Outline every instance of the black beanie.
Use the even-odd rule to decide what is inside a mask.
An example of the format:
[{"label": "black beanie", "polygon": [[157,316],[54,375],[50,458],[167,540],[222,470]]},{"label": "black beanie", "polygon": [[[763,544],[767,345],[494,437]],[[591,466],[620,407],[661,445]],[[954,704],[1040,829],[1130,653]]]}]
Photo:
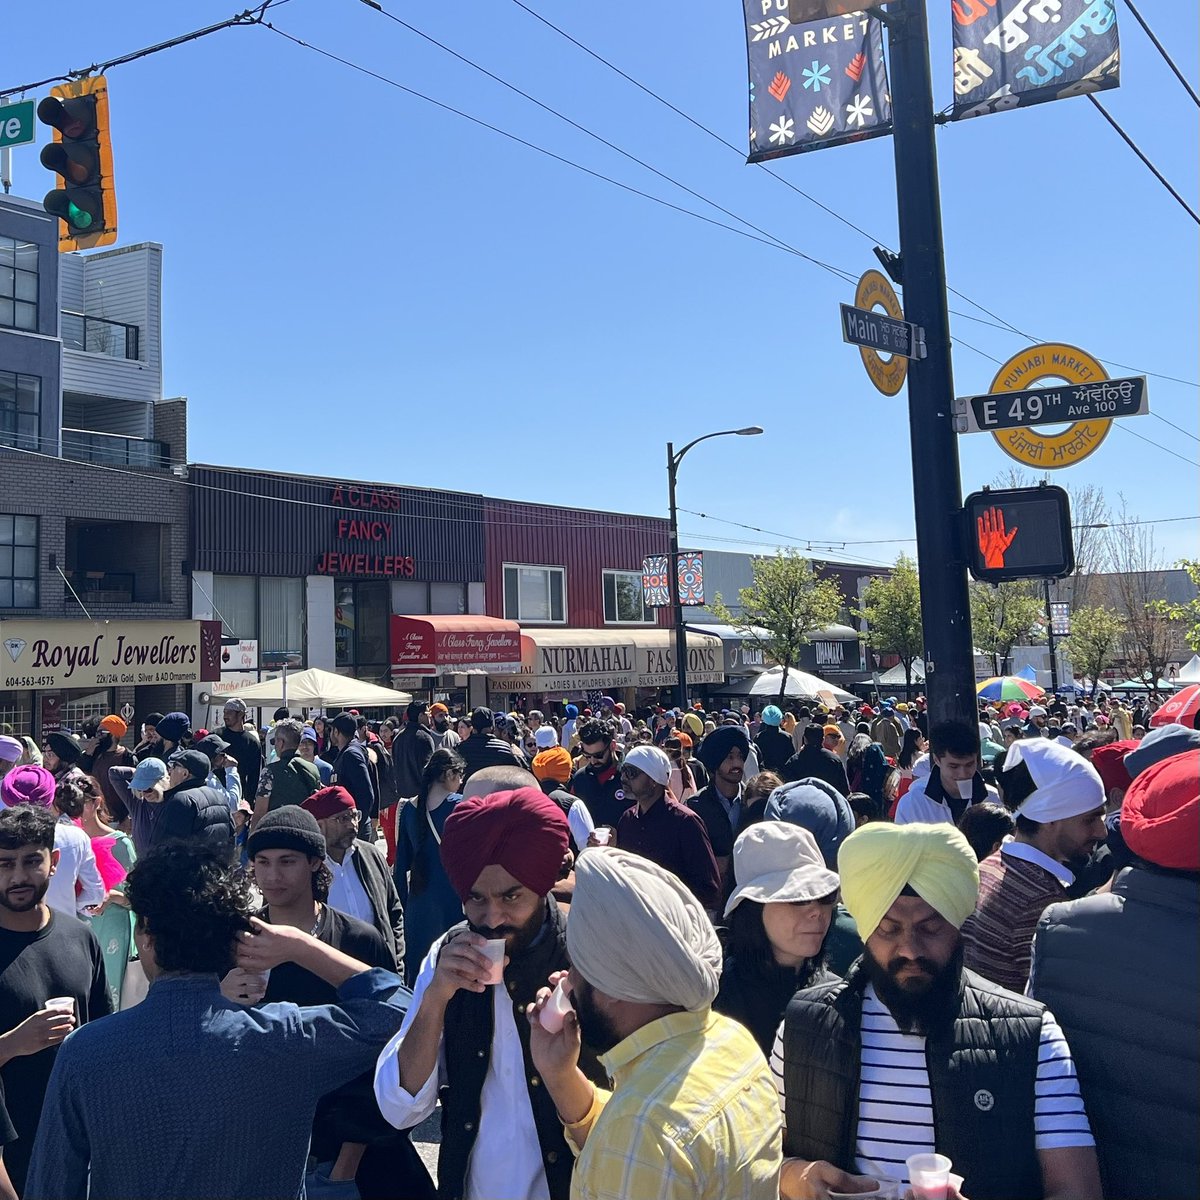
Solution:
[{"label": "black beanie", "polygon": [[258,823],[246,842],[247,855],[252,859],[256,853],[266,850],[281,849],[294,850],[307,856],[324,859],[326,855],[326,843],[316,819],[307,811],[295,804],[288,804],[267,813]]},{"label": "black beanie", "polygon": [[48,734],[45,740],[46,744],[58,757],[63,763],[74,764],[81,757],[82,748],[76,739],[68,734],[56,731]]}]

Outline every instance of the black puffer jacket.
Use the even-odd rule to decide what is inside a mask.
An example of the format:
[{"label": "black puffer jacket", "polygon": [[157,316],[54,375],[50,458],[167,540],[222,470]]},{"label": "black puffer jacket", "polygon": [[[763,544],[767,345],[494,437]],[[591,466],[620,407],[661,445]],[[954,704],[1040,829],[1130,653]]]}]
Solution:
[{"label": "black puffer jacket", "polygon": [[232,853],[233,843],[233,825],[227,798],[215,788],[191,780],[167,791],[164,795],[162,811],[154,826],[150,846],[175,838],[202,840],[207,845]]}]

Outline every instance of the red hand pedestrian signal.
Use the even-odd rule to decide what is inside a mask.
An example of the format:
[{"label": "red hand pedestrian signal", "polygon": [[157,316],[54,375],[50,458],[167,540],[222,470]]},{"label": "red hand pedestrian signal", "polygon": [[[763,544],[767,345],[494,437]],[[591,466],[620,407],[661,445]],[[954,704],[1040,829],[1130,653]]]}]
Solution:
[{"label": "red hand pedestrian signal", "polygon": [[977,518],[977,539],[979,548],[984,558],[985,566],[989,568],[1003,568],[1005,555],[1018,531],[1015,525],[1011,531],[1006,533],[1003,509],[994,505]]}]

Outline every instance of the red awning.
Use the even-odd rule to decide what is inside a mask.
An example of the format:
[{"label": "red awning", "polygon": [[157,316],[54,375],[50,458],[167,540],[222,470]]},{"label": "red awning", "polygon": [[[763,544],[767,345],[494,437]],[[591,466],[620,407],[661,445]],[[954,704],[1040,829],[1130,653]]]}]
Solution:
[{"label": "red awning", "polygon": [[521,637],[517,622],[479,615],[440,615],[410,616],[392,615],[390,624],[391,666],[395,675],[410,676],[476,672],[518,672],[521,668]]}]

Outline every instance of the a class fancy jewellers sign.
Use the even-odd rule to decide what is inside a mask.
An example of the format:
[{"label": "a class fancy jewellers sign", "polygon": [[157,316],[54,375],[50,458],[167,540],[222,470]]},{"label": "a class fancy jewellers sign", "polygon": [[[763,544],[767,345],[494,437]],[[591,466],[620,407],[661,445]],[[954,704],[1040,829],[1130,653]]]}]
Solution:
[{"label": "a class fancy jewellers sign", "polygon": [[142,621],[0,620],[0,690],[84,688],[214,681],[220,678],[221,626],[220,621]]}]

